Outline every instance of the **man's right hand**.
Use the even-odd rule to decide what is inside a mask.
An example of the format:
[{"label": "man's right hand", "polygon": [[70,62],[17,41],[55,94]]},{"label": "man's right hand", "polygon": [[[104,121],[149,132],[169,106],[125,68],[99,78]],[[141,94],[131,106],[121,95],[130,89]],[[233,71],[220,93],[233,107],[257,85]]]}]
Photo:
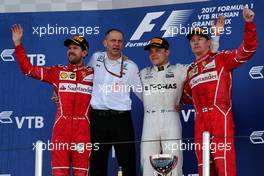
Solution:
[{"label": "man's right hand", "polygon": [[175,107],[176,112],[180,112],[182,108],[182,105],[181,104],[177,104]]},{"label": "man's right hand", "polygon": [[213,36],[218,36],[221,34],[221,30],[223,33],[224,29],[225,21],[225,17],[223,16],[219,16],[216,21],[217,22],[213,22],[212,28]]},{"label": "man's right hand", "polygon": [[20,24],[15,24],[11,27],[12,35],[12,39],[15,46],[17,46],[21,44],[22,43],[23,29]]},{"label": "man's right hand", "polygon": [[54,92],[53,91],[53,95],[51,99],[53,103],[57,103],[55,104],[59,103],[59,99],[58,95]]}]

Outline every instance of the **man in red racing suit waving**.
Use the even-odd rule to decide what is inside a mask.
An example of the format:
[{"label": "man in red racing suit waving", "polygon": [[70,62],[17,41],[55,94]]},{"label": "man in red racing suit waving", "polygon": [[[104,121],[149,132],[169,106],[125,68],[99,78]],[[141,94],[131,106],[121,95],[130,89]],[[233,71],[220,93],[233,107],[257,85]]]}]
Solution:
[{"label": "man in red racing suit waving", "polygon": [[187,73],[187,79],[184,90],[186,95],[192,98],[196,112],[195,127],[195,142],[201,147],[196,147],[196,153],[198,164],[199,175],[202,175],[202,133],[205,131],[209,131],[212,137],[211,144],[215,144],[217,150],[211,153],[211,164],[210,175],[225,176],[235,176],[236,172],[235,149],[233,135],[234,137],[234,125],[232,111],[232,100],[231,96],[232,80],[232,70],[244,63],[254,55],[257,47],[257,42],[256,27],[253,21],[254,17],[254,12],[244,7],[243,14],[245,21],[244,38],[243,42],[238,49],[230,51],[225,51],[215,54],[211,53],[209,49],[210,43],[210,38],[202,28],[196,28],[190,33],[187,36],[190,42],[191,47],[196,59],[189,67]]},{"label": "man in red racing suit waving", "polygon": [[64,41],[64,45],[68,47],[67,53],[69,62],[68,66],[58,66],[46,67],[32,66],[27,57],[25,50],[22,46],[22,42],[23,30],[21,26],[16,24],[12,26],[12,37],[15,47],[16,58],[21,69],[24,74],[31,77],[48,83],[52,85],[59,98],[59,101],[52,134],[52,143],[54,147],[51,152],[52,164],[52,176],[68,176],[70,173],[70,165],[72,165],[72,172],[74,176],[84,176],[88,175],[90,150],[91,149],[90,142],[90,128],[88,116],[92,89],[93,69],[89,67],[84,66],[83,61],[88,52],[89,45],[85,38],[77,36]]}]

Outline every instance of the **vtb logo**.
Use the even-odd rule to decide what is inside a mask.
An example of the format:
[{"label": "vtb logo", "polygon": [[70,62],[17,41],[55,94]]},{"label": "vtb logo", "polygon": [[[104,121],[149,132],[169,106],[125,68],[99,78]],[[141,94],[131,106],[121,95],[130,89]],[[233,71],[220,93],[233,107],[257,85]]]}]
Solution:
[{"label": "vtb logo", "polygon": [[[43,54],[27,54],[27,56],[29,59],[32,65],[40,66],[44,66],[46,64],[45,55]],[[15,51],[15,49],[4,49],[1,53],[0,55],[1,59],[5,62],[10,62],[15,61],[15,59],[13,55],[14,55]]]},{"label": "vtb logo", "polygon": [[13,56],[14,51],[15,53],[15,49],[4,49],[1,53],[0,55],[3,61],[7,62],[10,61],[15,61],[14,57]]},{"label": "vtb logo", "polygon": [[[172,30],[181,24],[184,24],[187,20],[191,14],[193,10],[173,10],[161,28],[160,31],[165,31],[162,37],[173,37]],[[155,26],[157,24],[153,23],[152,22],[152,21],[159,18],[163,15],[164,15],[165,11],[162,11],[158,12],[153,12],[147,13],[139,25],[130,39],[131,40],[139,40],[145,32],[151,32]]]},{"label": "vtb logo", "polygon": [[[27,129],[35,128],[37,129],[45,127],[44,126],[44,118],[41,116],[27,116],[17,117],[18,116],[14,117],[15,121],[13,122],[17,124],[18,129],[22,129],[24,127],[29,128]],[[13,113],[13,111],[2,111],[0,114],[0,124],[6,124],[13,123],[11,116]]]},{"label": "vtb logo", "polygon": [[253,131],[250,136],[250,141],[254,144],[264,144],[264,131]]},{"label": "vtb logo", "polygon": [[253,79],[263,79],[264,77],[262,73],[262,72],[264,66],[255,66],[251,68],[249,72],[250,77]]}]

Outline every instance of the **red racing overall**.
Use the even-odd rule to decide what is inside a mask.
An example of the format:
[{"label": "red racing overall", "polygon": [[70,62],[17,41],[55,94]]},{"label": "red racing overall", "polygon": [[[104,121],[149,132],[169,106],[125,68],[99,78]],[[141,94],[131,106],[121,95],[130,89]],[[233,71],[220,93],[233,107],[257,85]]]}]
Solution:
[{"label": "red racing overall", "polygon": [[[211,156],[212,162],[210,175],[213,176],[215,171],[217,176],[235,176],[236,172],[235,149],[233,135],[234,137],[234,125],[232,111],[232,99],[231,95],[232,83],[232,70],[244,63],[253,56],[257,47],[257,41],[256,28],[254,22],[247,22],[245,26],[244,35],[244,40],[238,49],[230,51],[224,51],[214,54],[209,51],[206,55],[194,61],[189,67],[187,73],[187,78],[184,93],[191,97],[196,111],[195,132],[196,144],[200,144],[202,147],[202,133],[208,130],[213,138],[211,141],[211,147],[217,150],[211,150]],[[196,154],[198,161],[199,175],[202,175],[202,148],[196,147]]]},{"label": "red racing overall", "polygon": [[15,46],[16,56],[21,69],[24,74],[31,77],[48,83],[52,85],[59,98],[59,101],[52,134],[52,144],[53,144],[51,153],[52,161],[52,175],[56,176],[59,175],[68,176],[70,173],[70,166],[72,163],[73,175],[84,176],[88,175],[90,150],[91,149],[90,142],[90,125],[88,115],[88,111],[89,109],[93,82],[93,68],[82,66],[75,66],[70,64],[67,66],[58,66],[46,67],[32,66],[27,57],[24,48],[20,45],[16,47]]}]

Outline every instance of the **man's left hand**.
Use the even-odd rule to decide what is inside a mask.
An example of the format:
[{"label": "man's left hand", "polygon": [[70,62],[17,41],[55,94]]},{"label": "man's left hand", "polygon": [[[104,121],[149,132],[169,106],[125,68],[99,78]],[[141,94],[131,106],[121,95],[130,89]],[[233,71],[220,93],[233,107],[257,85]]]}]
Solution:
[{"label": "man's left hand", "polygon": [[243,9],[243,16],[245,20],[245,22],[252,22],[254,19],[255,13],[247,7],[245,6]]},{"label": "man's left hand", "polygon": [[182,108],[181,104],[179,104],[175,106],[176,111],[179,112],[180,112]]}]

